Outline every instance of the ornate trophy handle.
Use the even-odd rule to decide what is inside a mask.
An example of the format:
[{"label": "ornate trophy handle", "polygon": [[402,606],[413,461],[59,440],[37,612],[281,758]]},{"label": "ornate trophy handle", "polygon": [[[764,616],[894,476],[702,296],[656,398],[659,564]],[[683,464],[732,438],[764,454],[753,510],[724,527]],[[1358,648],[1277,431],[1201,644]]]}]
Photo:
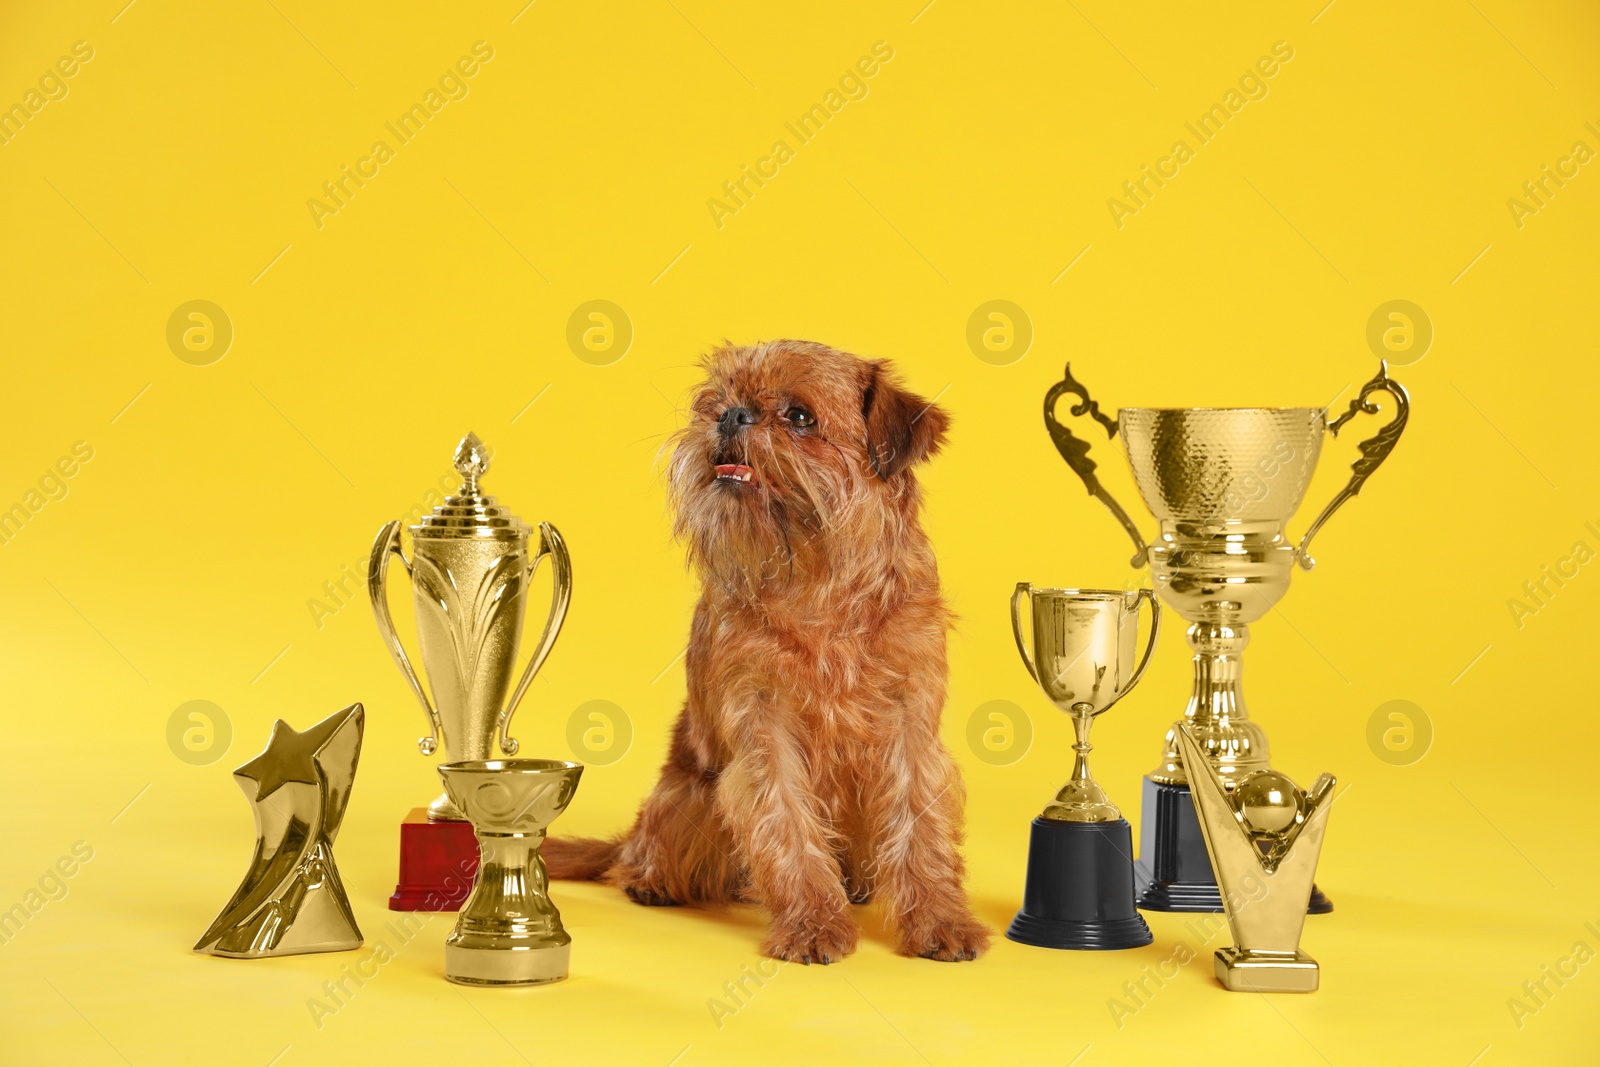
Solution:
[{"label": "ornate trophy handle", "polygon": [[508,735],[511,719],[538,671],[548,655],[563,624],[571,596],[572,583],[570,558],[563,539],[556,528],[547,522],[541,522],[539,549],[529,564],[525,580],[530,582],[545,555],[553,557],[555,570],[552,603],[545,627],[516,688],[499,717],[498,726],[499,746],[507,756],[515,756],[520,746],[517,740]]},{"label": "ornate trophy handle", "polygon": [[1378,373],[1363,385],[1357,397],[1352,400],[1346,412],[1329,424],[1329,430],[1337,437],[1340,429],[1358,413],[1377,414],[1382,408],[1366,399],[1374,392],[1387,392],[1395,402],[1395,417],[1358,446],[1361,456],[1352,465],[1352,475],[1347,483],[1322,511],[1308,529],[1294,553],[1302,569],[1311,570],[1315,565],[1315,559],[1309,555],[1308,548],[1314,536],[1333,514],[1348,500],[1358,494],[1366,481],[1386,459],[1393,450],[1407,423],[1409,412],[1409,397],[1403,386],[1388,377],[1386,361],[1381,360]]},{"label": "ornate trophy handle", "polygon": [[1019,582],[1011,596],[1011,618],[1014,635],[1018,650],[1030,675],[1037,683],[1039,679],[1036,668],[1021,629],[1019,611],[1020,601],[1025,597],[1030,598],[1030,615],[1031,613],[1031,584],[1027,582]]},{"label": "ornate trophy handle", "polygon": [[1044,402],[1044,421],[1057,450],[1083,482],[1091,495],[1099,499],[1121,524],[1136,546],[1136,551],[1129,563],[1136,568],[1145,566],[1147,547],[1136,525],[1127,513],[1102,485],[1094,472],[1097,465],[1088,455],[1090,448],[1089,443],[1076,437],[1056,419],[1055,410],[1059,397],[1070,392],[1080,400],[1069,411],[1075,417],[1087,414],[1102,425],[1110,439],[1115,438],[1119,423],[1100,411],[1098,403],[1091,399],[1086,388],[1071,376],[1070,361],[1066,366],[1063,380],[1050,388]]},{"label": "ornate trophy handle", "polygon": [[1122,692],[1131,691],[1138,683],[1149,664],[1159,635],[1162,611],[1159,600],[1150,588],[1139,588],[1137,597],[1149,600],[1152,611],[1151,628],[1144,653],[1132,676]]},{"label": "ornate trophy handle", "polygon": [[367,582],[369,594],[380,631],[393,659],[412,688],[428,719],[431,734],[418,739],[418,748],[426,757],[437,751],[442,733],[442,723],[438,713],[429,700],[395,630],[387,601],[386,576],[388,557],[391,553],[400,559],[409,577],[413,572],[413,565],[404,555],[400,544],[401,520],[396,520],[384,525],[375,539],[369,563]]}]

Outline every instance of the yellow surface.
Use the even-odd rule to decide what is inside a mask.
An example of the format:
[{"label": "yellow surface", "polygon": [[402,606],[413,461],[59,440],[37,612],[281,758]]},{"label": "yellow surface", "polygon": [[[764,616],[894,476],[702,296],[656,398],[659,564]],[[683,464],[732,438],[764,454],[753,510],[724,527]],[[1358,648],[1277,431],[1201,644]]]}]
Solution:
[{"label": "yellow surface", "polygon": [[[29,918],[0,945],[0,1060],[22,1063],[1069,1063],[1594,1063],[1600,1004],[1593,659],[1600,598],[1593,301],[1600,178],[1572,149],[1600,150],[1599,14],[1582,4],[1308,2],[1243,11],[1178,5],[831,4],[790,11],[701,1],[370,5],[361,13],[298,1],[97,3],[8,5],[0,19],[0,104],[20,102],[79,40],[93,50],[0,148],[5,419],[0,506],[30,509],[0,549],[0,639],[8,775],[0,907],[23,904]],[[868,908],[863,947],[842,966],[782,969],[734,1002],[726,987],[759,963],[760,914],[640,909],[604,886],[557,886],[574,944],[572,980],[533,991],[458,990],[441,980],[444,916],[403,942],[387,927],[400,817],[439,788],[413,743],[423,723],[353,581],[335,598],[322,587],[358,571],[378,526],[421,502],[467,428],[498,451],[488,485],[526,519],[556,521],[573,548],[577,590],[566,631],[517,721],[526,754],[566,757],[573,709],[600,699],[623,708],[634,737],[625,757],[590,769],[560,831],[620,829],[651,782],[684,689],[680,655],[695,589],[668,534],[657,451],[710,343],[798,335],[889,358],[956,416],[948,452],[926,469],[927,519],[959,623],[944,732],[967,777],[972,898],[998,932],[1019,902],[1028,820],[1068,772],[1069,723],[1028,687],[1004,619],[1014,582],[1124,583],[1128,544],[1049,447],[1037,406],[1067,358],[1105,404],[1339,404],[1373,371],[1367,317],[1392,298],[1424,307],[1436,331],[1430,352],[1396,360],[1416,407],[1395,457],[1318,539],[1320,563],[1255,630],[1247,691],[1280,767],[1305,784],[1325,768],[1342,781],[1319,877],[1339,910],[1308,922],[1303,946],[1323,964],[1321,992],[1301,998],[1225,994],[1187,918],[1152,914],[1153,946],[1116,954],[1054,954],[1001,941],[976,965],[899,959]],[[357,699],[369,712],[364,760],[336,854],[368,941],[394,950],[244,963],[188,951],[247,867],[252,825],[229,771],[259,751],[277,715],[302,727]],[[1140,780],[1187,691],[1188,657],[1174,627],[1139,690],[1096,728],[1098,776],[1136,820]],[[972,310],[1000,298],[1026,310],[1032,350],[1005,367],[978,359],[966,341]],[[197,367],[168,349],[168,318],[188,300],[213,301],[234,327],[225,358]],[[996,767],[968,747],[968,718],[993,699],[1025,707],[1034,737],[1023,759]],[[571,312],[597,298],[624,308],[634,334],[624,359],[580,361],[566,342]],[[1394,766],[1368,748],[1368,718],[1393,699],[1416,704],[1435,736],[1421,761]],[[168,748],[168,719],[192,699],[222,707],[234,737],[197,767]],[[1293,54],[1207,144],[1186,130],[1281,41]],[[407,144],[386,131],[482,40],[491,55]],[[786,130],[882,40],[891,54],[806,144]],[[1329,446],[1296,532],[1338,487],[1373,419]],[[1144,165],[1178,170],[1135,214],[1107,207]],[[377,170],[336,212],[307,207],[347,165]],[[1536,211],[1508,205],[1548,164],[1577,173]],[[777,173],[734,211],[707,206],[748,164]],[[1507,604],[1550,565],[1571,576],[1520,614]],[[1108,483],[1142,519],[1116,450],[1095,444]],[[357,966],[374,976],[320,1015],[311,1005]]]}]

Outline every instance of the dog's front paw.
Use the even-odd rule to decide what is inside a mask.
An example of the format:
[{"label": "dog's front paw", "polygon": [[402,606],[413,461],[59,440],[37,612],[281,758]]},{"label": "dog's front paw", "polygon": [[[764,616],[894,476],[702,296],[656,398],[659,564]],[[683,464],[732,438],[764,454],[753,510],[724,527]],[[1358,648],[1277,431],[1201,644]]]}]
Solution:
[{"label": "dog's front paw", "polygon": [[906,954],[941,961],[957,961],[974,960],[988,949],[990,937],[990,931],[970,915],[961,915],[949,920],[936,922],[929,927],[913,932],[908,930],[902,939],[901,950]]},{"label": "dog's front paw", "polygon": [[763,953],[774,958],[804,964],[817,963],[825,965],[841,960],[856,948],[859,930],[848,914],[840,917],[820,920],[802,920],[781,924],[776,920],[762,949]]}]

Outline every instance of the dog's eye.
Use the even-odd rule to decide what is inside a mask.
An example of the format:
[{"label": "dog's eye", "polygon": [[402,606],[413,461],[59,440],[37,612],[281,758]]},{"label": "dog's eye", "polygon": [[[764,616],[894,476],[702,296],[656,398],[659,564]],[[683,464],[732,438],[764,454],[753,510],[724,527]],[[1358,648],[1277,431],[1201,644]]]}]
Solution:
[{"label": "dog's eye", "polygon": [[785,413],[785,417],[789,422],[791,426],[797,429],[805,429],[813,427],[816,422],[814,415],[805,408],[798,406],[791,406]]}]

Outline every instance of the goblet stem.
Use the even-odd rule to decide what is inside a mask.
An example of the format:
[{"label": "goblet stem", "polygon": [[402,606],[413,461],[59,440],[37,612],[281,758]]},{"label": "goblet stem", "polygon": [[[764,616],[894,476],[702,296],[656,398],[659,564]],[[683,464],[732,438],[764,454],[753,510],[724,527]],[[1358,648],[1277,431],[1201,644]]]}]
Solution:
[{"label": "goblet stem", "polygon": [[1073,746],[1075,761],[1071,777],[1042,814],[1046,820],[1073,822],[1111,822],[1120,818],[1120,813],[1099,784],[1092,779],[1087,758],[1092,748],[1087,738],[1095,716],[1092,706],[1085,703],[1074,704],[1069,711],[1073,721],[1077,740]]},{"label": "goblet stem", "polygon": [[1186,720],[1206,726],[1213,725],[1225,729],[1233,722],[1249,719],[1242,692],[1242,653],[1249,641],[1248,627],[1242,623],[1227,627],[1196,624],[1187,629],[1186,637],[1194,653],[1194,686],[1185,715]]},{"label": "goblet stem", "polygon": [[[1071,714],[1075,729],[1076,741],[1072,747],[1075,753],[1075,760],[1071,780],[1077,782],[1091,780],[1087,757],[1093,747],[1088,740],[1094,716],[1084,704],[1075,707]],[[1084,707],[1085,711],[1078,711],[1077,707]]]},{"label": "goblet stem", "polygon": [[462,909],[458,930],[465,934],[516,940],[553,935],[558,926],[558,914],[548,898],[548,882],[540,850],[545,835],[543,830],[526,834],[477,833],[481,859],[481,873],[476,880],[471,898]]},{"label": "goblet stem", "polygon": [[[1248,626],[1239,622],[1226,623],[1196,622],[1186,630],[1187,641],[1194,652],[1194,683],[1183,721],[1193,726],[1196,739],[1212,764],[1225,779],[1231,781],[1251,771],[1268,767],[1268,748],[1263,730],[1249,719],[1242,690],[1242,653],[1249,642]],[[1177,746],[1176,725],[1167,734],[1162,762],[1149,777],[1160,784],[1185,785],[1188,781]]]}]

